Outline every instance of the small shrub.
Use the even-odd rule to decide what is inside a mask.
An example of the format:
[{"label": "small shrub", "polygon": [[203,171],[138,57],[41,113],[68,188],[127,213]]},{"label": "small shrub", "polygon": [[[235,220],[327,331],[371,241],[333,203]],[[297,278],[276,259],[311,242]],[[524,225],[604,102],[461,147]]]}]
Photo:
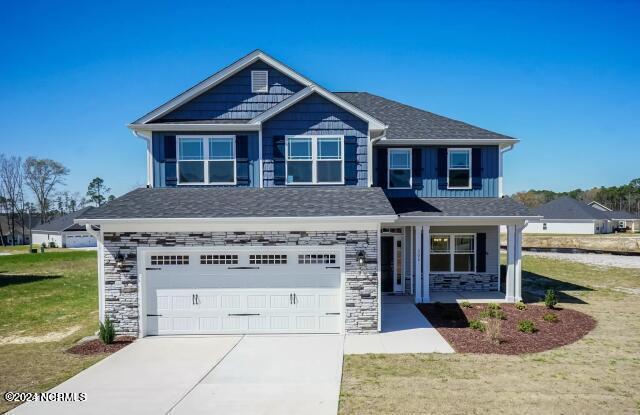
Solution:
[{"label": "small shrub", "polygon": [[56,248],[56,243],[54,241],[50,241],[52,242],[49,242],[49,247],[52,248]]},{"label": "small shrub", "polygon": [[472,304],[468,301],[464,301],[459,304],[464,308],[472,308]]},{"label": "small shrub", "polygon": [[542,317],[544,321],[552,323],[558,322],[559,320],[557,314],[551,313],[547,313]]},{"label": "small shrub", "polygon": [[115,330],[111,321],[108,317],[106,317],[104,323],[100,322],[99,337],[103,343],[108,344],[114,343],[115,335]]},{"label": "small shrub", "polygon": [[545,295],[544,302],[547,308],[552,309],[557,305],[558,301],[557,294],[554,289],[548,289]]},{"label": "small shrub", "polygon": [[521,301],[520,301],[515,304],[515,308],[521,311],[527,310],[526,309],[526,305]]},{"label": "small shrub", "polygon": [[500,344],[502,340],[501,337],[501,326],[502,324],[500,320],[495,319],[491,319],[486,323],[484,333],[485,331],[485,336],[488,341],[494,344]]},{"label": "small shrub", "polygon": [[487,306],[488,309],[491,310],[501,310],[501,306],[497,303],[488,303]]},{"label": "small shrub", "polygon": [[518,330],[524,333],[534,333],[536,330],[534,323],[530,320],[522,320],[518,322]]},{"label": "small shrub", "polygon": [[479,315],[480,318],[489,318],[501,320],[506,320],[506,316],[504,312],[502,310],[486,309],[488,310],[483,310]]},{"label": "small shrub", "polygon": [[469,323],[469,327],[474,330],[483,331],[485,331],[485,324],[482,322],[478,320],[470,320]]}]

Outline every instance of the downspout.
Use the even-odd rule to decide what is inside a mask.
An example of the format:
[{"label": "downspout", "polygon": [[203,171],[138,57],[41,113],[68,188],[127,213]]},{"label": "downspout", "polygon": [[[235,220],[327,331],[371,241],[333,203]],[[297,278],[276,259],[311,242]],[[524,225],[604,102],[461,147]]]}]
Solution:
[{"label": "downspout", "polygon": [[379,137],[375,138],[369,140],[367,152],[368,156],[367,164],[368,166],[368,185],[370,188],[373,184],[373,145],[377,142],[386,137],[385,134],[384,134]]},{"label": "downspout", "polygon": [[153,184],[152,176],[153,178],[153,173],[152,166],[153,168],[152,147],[152,136],[141,133],[135,130],[132,130],[132,133],[137,137],[142,139],[146,141],[147,145],[147,187],[153,187],[152,182]]},{"label": "downspout", "polygon": [[504,153],[511,151],[514,147],[514,144],[511,144],[506,147],[500,149],[499,166],[499,197],[504,197],[503,184],[503,157]]}]

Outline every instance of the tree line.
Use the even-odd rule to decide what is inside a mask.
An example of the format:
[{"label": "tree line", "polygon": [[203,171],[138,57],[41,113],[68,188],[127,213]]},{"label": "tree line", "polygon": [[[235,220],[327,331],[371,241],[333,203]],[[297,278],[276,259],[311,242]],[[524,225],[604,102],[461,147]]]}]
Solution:
[{"label": "tree line", "polygon": [[619,186],[603,187],[596,187],[586,190],[576,189],[566,192],[556,192],[548,190],[532,190],[515,193],[512,197],[517,200],[530,207],[537,207],[552,200],[562,196],[568,196],[586,203],[595,201],[613,210],[625,211],[633,214],[640,215],[640,177],[632,180],[627,184]]},{"label": "tree line", "polygon": [[[91,180],[84,196],[77,192],[72,193],[62,189],[65,185],[65,180],[71,171],[61,163],[54,160],[29,157],[24,160],[17,156],[6,156],[0,153],[0,216],[6,215],[8,227],[7,232],[11,237],[12,244],[16,244],[16,229],[24,235],[30,224],[29,220],[33,220],[33,224],[46,222],[57,216],[67,214],[91,205],[99,206],[116,197],[108,193],[112,190],[104,184],[104,180],[98,177]],[[5,245],[5,231],[0,220],[0,244]]]}]

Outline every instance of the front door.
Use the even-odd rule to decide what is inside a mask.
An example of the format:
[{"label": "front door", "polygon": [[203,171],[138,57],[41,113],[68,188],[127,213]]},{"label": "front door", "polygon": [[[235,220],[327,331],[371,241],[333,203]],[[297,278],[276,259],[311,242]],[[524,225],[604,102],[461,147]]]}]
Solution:
[{"label": "front door", "polygon": [[381,239],[381,274],[382,292],[393,292],[394,290],[394,236],[382,236]]}]

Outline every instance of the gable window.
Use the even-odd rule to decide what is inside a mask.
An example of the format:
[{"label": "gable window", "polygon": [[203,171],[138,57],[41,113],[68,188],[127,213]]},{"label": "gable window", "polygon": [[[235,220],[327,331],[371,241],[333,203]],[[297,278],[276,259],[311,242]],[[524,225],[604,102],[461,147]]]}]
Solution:
[{"label": "gable window", "polygon": [[184,136],[177,139],[178,154],[178,184],[203,184],[232,185],[236,183],[235,136],[216,136],[194,137]]},{"label": "gable window", "polygon": [[255,71],[251,71],[251,87],[253,93],[268,93],[268,71],[264,70],[257,70]]},{"label": "gable window", "polygon": [[471,149],[448,149],[448,189],[471,189]]},{"label": "gable window", "polygon": [[388,149],[388,188],[393,189],[409,189],[412,187],[411,168],[411,149]]},{"label": "gable window", "polygon": [[430,271],[448,273],[454,272],[461,273],[470,273],[475,272],[476,267],[475,248],[475,234],[435,234],[431,235],[430,248],[431,246],[430,258]]},{"label": "gable window", "polygon": [[343,184],[343,136],[288,136],[286,147],[286,170],[287,184]]}]

